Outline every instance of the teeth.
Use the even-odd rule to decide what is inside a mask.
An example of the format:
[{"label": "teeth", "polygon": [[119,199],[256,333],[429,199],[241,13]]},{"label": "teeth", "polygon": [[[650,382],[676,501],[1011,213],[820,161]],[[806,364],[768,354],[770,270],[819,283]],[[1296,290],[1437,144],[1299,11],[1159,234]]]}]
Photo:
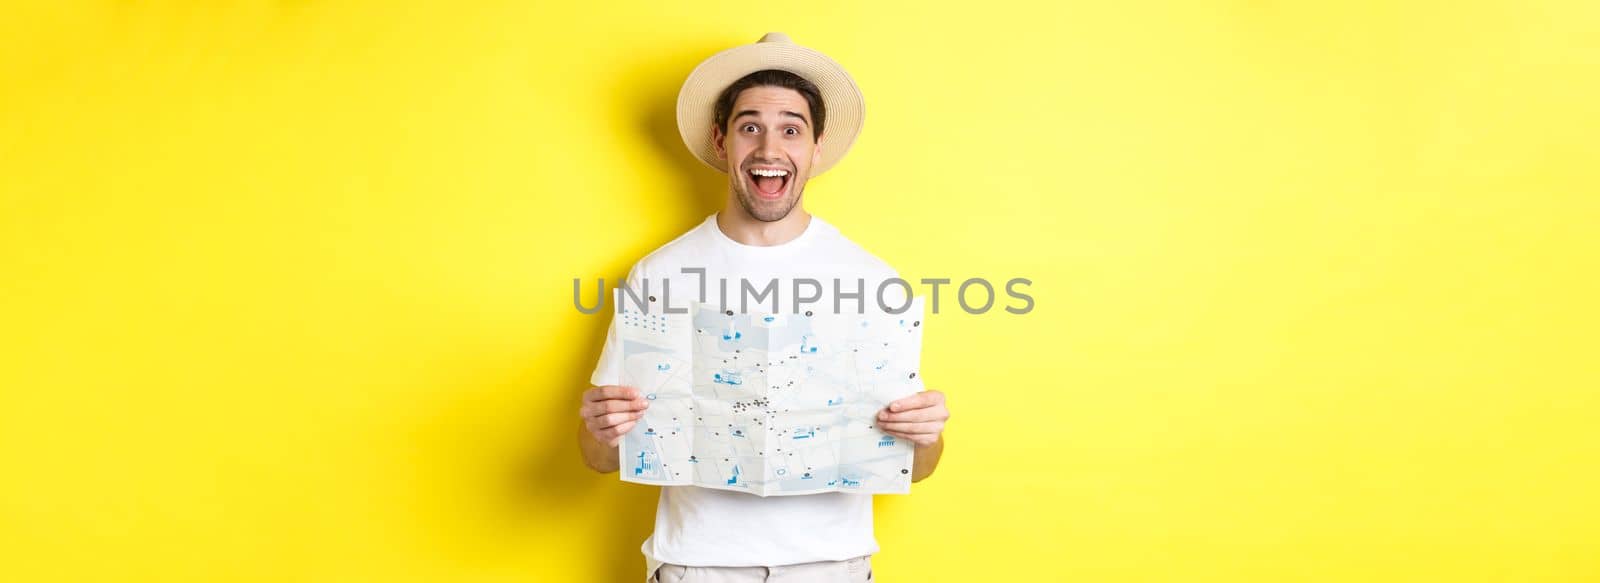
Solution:
[{"label": "teeth", "polygon": [[754,169],[750,171],[750,173],[757,176],[770,177],[778,177],[787,176],[788,172],[784,170],[760,169]]}]

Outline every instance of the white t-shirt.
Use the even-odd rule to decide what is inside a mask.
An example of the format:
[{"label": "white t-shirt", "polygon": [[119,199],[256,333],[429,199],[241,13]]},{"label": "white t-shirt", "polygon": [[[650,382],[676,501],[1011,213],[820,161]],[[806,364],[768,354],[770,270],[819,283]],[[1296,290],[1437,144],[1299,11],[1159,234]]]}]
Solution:
[{"label": "white t-shirt", "polygon": [[[879,286],[886,279],[899,277],[892,267],[844,237],[836,228],[813,215],[801,236],[776,246],[750,246],[731,240],[720,230],[714,214],[694,228],[639,260],[628,274],[628,286],[642,294],[644,281],[649,295],[667,295],[668,306],[678,309],[698,300],[703,286],[706,303],[742,311],[771,312],[774,298],[765,296],[758,306],[755,297],[775,279],[779,312],[793,312],[795,297],[814,298],[819,292],[805,282],[797,295],[794,279],[807,277],[820,283],[820,301],[800,305],[800,311],[834,312],[836,298],[840,312],[858,312],[880,303]],[[651,572],[662,562],[690,566],[771,566],[844,559],[875,553],[879,548],[873,535],[872,496],[839,492],[793,496],[762,497],[746,493],[689,486],[663,486],[660,493],[654,532],[641,546]],[[614,332],[609,332],[598,365],[590,380],[595,385],[614,385],[620,382],[621,350]],[[895,309],[905,301],[905,287],[893,284],[883,287],[882,302]],[[681,268],[704,268],[705,274],[681,272]],[[744,294],[744,280],[756,291]],[[741,297],[747,299],[748,311],[741,308]]]}]

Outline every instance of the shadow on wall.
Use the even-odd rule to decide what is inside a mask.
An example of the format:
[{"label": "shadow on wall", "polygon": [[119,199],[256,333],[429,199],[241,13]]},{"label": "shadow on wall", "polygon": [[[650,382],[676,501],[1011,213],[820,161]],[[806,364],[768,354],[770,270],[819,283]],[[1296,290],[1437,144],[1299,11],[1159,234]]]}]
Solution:
[{"label": "shadow on wall", "polygon": [[[604,341],[610,317],[602,314],[582,315],[573,310],[572,317],[583,319],[584,338],[562,339],[562,344],[578,346],[553,378],[542,375],[531,388],[534,393],[551,397],[539,400],[539,419],[529,427],[542,434],[528,442],[550,444],[545,449],[527,452],[511,470],[509,506],[518,510],[515,515],[523,520],[548,520],[552,510],[582,506],[605,509],[603,515],[578,518],[603,524],[598,540],[590,541],[591,556],[566,558],[570,564],[592,566],[592,581],[641,581],[644,563],[639,547],[652,529],[659,488],[622,483],[616,473],[600,475],[585,467],[576,443],[577,410]],[[678,51],[671,57],[644,60],[614,83],[612,91],[618,101],[616,110],[637,112],[630,138],[642,142],[673,180],[656,189],[635,193],[639,200],[674,195],[681,201],[665,218],[631,215],[613,223],[622,232],[633,230],[654,231],[667,224],[674,236],[693,227],[723,205],[728,188],[726,176],[701,164],[683,145],[676,123],[676,99],[683,80],[700,60],[726,47],[708,44],[691,50]],[[638,242],[639,249],[629,257],[621,257],[593,271],[609,274],[608,283],[619,281],[637,259],[670,239]],[[599,505],[578,504],[579,499],[603,499]]]},{"label": "shadow on wall", "polygon": [[[526,452],[524,456],[510,459],[505,492],[495,493],[504,496],[503,503],[492,505],[511,510],[507,519],[523,523],[515,526],[544,530],[566,524],[588,523],[599,527],[583,535],[592,539],[580,548],[588,549],[590,556],[554,558],[570,565],[586,565],[594,581],[640,581],[644,563],[638,547],[652,531],[658,488],[620,482],[618,473],[598,474],[584,464],[576,442],[580,421],[576,415],[582,391],[587,388],[610,317],[588,316],[582,337],[573,339],[577,346],[597,348],[573,350],[556,374],[534,380],[533,392],[548,397],[538,400],[536,421],[529,424],[529,443],[545,444],[542,449]],[[575,516],[577,509],[599,509],[598,515]],[[561,533],[543,533],[559,538]]]},{"label": "shadow on wall", "polygon": [[[673,176],[674,181],[657,191],[639,193],[642,198],[652,198],[676,193],[682,202],[673,214],[661,220],[681,228],[673,229],[673,236],[686,231],[723,206],[729,191],[728,177],[699,161],[683,143],[676,121],[677,94],[689,73],[701,60],[736,43],[731,41],[727,46],[706,44],[697,49],[678,52],[673,58],[643,62],[614,84],[613,93],[619,101],[618,109],[638,113],[632,125],[636,132],[635,138],[647,142],[664,172]],[[667,241],[650,241],[639,257]]]}]

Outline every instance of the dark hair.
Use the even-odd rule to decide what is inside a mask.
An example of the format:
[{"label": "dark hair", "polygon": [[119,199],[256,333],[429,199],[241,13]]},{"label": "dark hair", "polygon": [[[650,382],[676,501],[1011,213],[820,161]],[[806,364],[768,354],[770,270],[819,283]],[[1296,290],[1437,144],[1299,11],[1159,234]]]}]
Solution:
[{"label": "dark hair", "polygon": [[818,140],[823,132],[825,117],[825,107],[818,88],[811,82],[789,71],[770,69],[766,69],[749,74],[734,82],[720,94],[715,104],[714,119],[716,126],[725,133],[729,133],[728,123],[734,103],[739,95],[746,89],[763,86],[771,86],[792,89],[804,97],[809,105],[814,141]]}]

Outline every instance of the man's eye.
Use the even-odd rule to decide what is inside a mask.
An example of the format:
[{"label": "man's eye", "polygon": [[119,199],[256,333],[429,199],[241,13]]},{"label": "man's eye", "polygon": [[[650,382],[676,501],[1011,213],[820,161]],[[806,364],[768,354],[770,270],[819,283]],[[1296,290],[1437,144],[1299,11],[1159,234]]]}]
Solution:
[{"label": "man's eye", "polygon": [[748,133],[749,133],[749,131],[757,127],[753,124],[748,124],[740,128]]},{"label": "man's eye", "polygon": [[790,128],[786,128],[786,133],[790,135],[799,135],[799,129],[792,127],[788,127]]}]

